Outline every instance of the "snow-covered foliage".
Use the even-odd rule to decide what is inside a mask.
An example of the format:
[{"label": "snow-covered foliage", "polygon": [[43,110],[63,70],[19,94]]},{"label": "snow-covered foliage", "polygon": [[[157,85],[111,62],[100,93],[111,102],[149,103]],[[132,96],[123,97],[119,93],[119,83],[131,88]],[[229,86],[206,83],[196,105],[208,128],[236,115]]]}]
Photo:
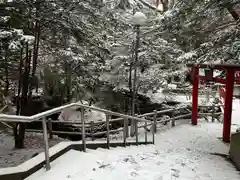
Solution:
[{"label": "snow-covered foliage", "polygon": [[[220,60],[224,61],[233,62],[233,60],[236,64],[236,60],[234,56],[232,56],[231,49],[233,42],[239,38],[239,29],[237,26],[237,21],[231,16],[231,12],[238,11],[235,9],[240,8],[233,6],[240,1],[223,1],[178,1],[173,8],[164,13],[162,32],[165,39],[174,37],[176,39],[175,43],[181,46],[181,49],[184,50],[185,54],[183,54],[176,60],[180,63],[194,62],[195,63],[205,63],[203,62],[213,63]],[[175,14],[173,15],[174,10],[175,10]]]},{"label": "snow-covered foliage", "polygon": [[[133,12],[141,12],[145,14],[147,18],[145,23],[140,28],[140,36],[139,63],[135,64],[138,70],[138,81],[137,86],[139,91],[156,90],[166,85],[167,82],[171,81],[172,76],[178,76],[184,80],[185,63],[210,63],[226,61],[232,63],[239,63],[239,55],[237,45],[232,43],[239,40],[239,28],[237,25],[239,16],[237,12],[239,0],[217,0],[205,1],[191,0],[161,1],[165,4],[159,4],[159,8],[155,7],[154,1],[140,0],[110,0],[60,1],[44,1],[38,6],[38,0],[35,5],[28,1],[13,1],[13,2],[25,5],[27,11],[23,11],[20,17],[24,20],[21,26],[24,27],[28,24],[34,24],[37,20],[41,25],[41,40],[39,54],[39,67],[48,68],[59,76],[63,84],[69,83],[72,89],[93,89],[94,84],[98,79],[114,86],[118,89],[120,88],[129,89],[129,76],[130,68],[134,66],[135,31],[132,21]],[[20,41],[32,41],[31,36],[18,32],[17,34],[13,27],[11,31],[2,29],[0,35],[1,38],[12,37],[18,36],[17,40],[13,39],[10,48],[16,48]],[[11,16],[7,15],[0,18],[4,22],[8,22]]]}]

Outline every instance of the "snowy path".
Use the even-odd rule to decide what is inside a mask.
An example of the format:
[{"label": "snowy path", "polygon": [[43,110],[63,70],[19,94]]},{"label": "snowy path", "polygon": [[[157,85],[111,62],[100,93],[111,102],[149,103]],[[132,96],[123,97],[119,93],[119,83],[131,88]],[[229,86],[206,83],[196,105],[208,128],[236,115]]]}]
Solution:
[{"label": "snowy path", "polygon": [[52,169],[47,172],[43,169],[42,169],[26,179],[29,180],[49,180],[53,179],[62,180],[77,180],[81,179],[86,180],[111,180],[115,179],[134,180],[172,180],[176,179],[181,180],[192,180],[196,179],[203,180],[239,180],[240,176],[234,167],[222,157],[210,154],[215,153],[228,154],[229,148],[219,140],[216,138],[221,136],[222,128],[222,124],[212,123],[214,124],[201,122],[203,123],[195,127],[188,125],[181,125],[172,129],[156,134],[156,145],[138,146],[139,147],[134,146],[126,148],[112,148],[111,150],[97,149],[96,151],[90,150],[86,153],[71,150],[66,154],[52,163]]}]

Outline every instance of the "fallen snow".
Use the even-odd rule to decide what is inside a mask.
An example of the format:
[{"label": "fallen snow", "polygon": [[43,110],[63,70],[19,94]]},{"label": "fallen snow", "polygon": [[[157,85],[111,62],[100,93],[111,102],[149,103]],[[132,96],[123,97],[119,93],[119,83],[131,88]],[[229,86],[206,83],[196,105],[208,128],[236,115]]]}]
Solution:
[{"label": "fallen snow", "polygon": [[[61,113],[58,118],[59,121],[80,121],[81,123],[81,112],[77,110],[80,108],[76,106],[74,107],[70,107],[61,111]],[[84,116],[85,122],[92,122],[90,121],[97,122],[102,122],[106,121],[106,117],[105,113],[93,110],[87,109],[85,109]],[[85,105],[88,105],[88,102],[86,101],[79,101],[76,103],[81,103]],[[92,105],[92,107],[97,107],[93,105]],[[72,104],[74,102],[73,100]]]},{"label": "fallen snow", "polygon": [[206,123],[202,122],[197,126],[185,125],[181,125],[167,131],[156,133],[156,145],[151,145],[133,146],[125,148],[112,148],[109,150],[102,149],[92,150],[87,150],[87,153],[80,152],[72,150],[51,163],[52,169],[47,172],[43,169],[28,177],[27,180],[49,180],[53,179],[64,180],[68,179],[71,180],[87,179],[98,180],[126,179],[137,180],[172,180],[176,179],[181,180],[191,180],[195,179],[208,180],[240,180],[240,175],[232,165],[222,157],[210,153],[228,154],[229,147],[221,142],[217,137],[221,137],[222,127],[221,123]]},{"label": "fallen snow", "polygon": [[[14,149],[14,137],[9,133],[5,131],[1,130],[0,131],[0,168],[10,167],[14,167],[32,158],[33,155],[37,153],[43,152],[44,148],[44,143],[42,134],[36,133],[31,133],[27,132],[25,138],[25,149]],[[55,136],[54,136],[52,140],[49,140],[49,143],[50,147],[51,147],[57,144],[62,141],[64,141],[62,139]],[[1,168],[0,171],[1,173]]]}]

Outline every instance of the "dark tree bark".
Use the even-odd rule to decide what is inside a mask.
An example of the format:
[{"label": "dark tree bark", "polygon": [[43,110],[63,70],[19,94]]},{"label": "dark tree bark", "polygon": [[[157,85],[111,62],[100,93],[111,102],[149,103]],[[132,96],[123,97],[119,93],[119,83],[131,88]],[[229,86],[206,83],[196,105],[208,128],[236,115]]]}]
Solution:
[{"label": "dark tree bark", "polygon": [[229,7],[227,9],[229,13],[230,13],[234,20],[238,21],[239,19],[239,15],[238,14],[233,8]]},{"label": "dark tree bark", "polygon": [[4,58],[4,63],[5,79],[5,83],[4,96],[7,97],[9,92],[9,72],[8,57],[8,43],[6,42],[4,42],[4,53],[5,51]]},{"label": "dark tree bark", "polygon": [[71,95],[72,81],[72,77],[71,64],[67,62],[65,64],[65,73],[66,85],[65,83],[66,92],[65,90],[66,94],[67,102],[70,102],[71,101],[72,93]]},{"label": "dark tree bark", "polygon": [[[29,80],[30,66],[31,60],[31,51],[28,50],[28,44],[26,44],[26,59],[24,65],[24,70],[22,82],[22,94],[20,102],[20,115],[24,115],[27,116],[28,114],[28,107],[27,109],[28,103],[27,104],[28,100]],[[15,134],[14,132],[15,138],[15,148],[20,149],[24,148],[25,129],[25,123],[17,123],[15,129]]]},{"label": "dark tree bark", "polygon": [[16,110],[17,108],[16,112],[16,115],[19,115],[20,111],[20,100],[22,85],[22,76],[23,60],[23,47],[21,50],[20,56],[19,71],[19,75],[18,79],[19,77],[18,84],[18,89],[16,103]]},{"label": "dark tree bark", "polygon": [[[32,95],[32,91],[34,84],[34,80],[36,72],[36,70],[38,62],[38,58],[39,46],[41,31],[40,24],[39,20],[36,20],[35,27],[33,29],[35,39],[34,40],[33,58],[32,70],[31,77],[31,81],[29,89],[29,97],[30,99]],[[36,3],[36,19],[38,19],[39,15],[40,3],[38,0]],[[37,88],[36,86],[36,90],[37,92]]]},{"label": "dark tree bark", "polygon": [[229,4],[225,6],[225,7],[231,15],[232,16],[234,20],[238,21],[239,19],[239,14],[235,8],[239,8],[238,7],[234,7],[234,5],[233,4]]},{"label": "dark tree bark", "polygon": [[163,6],[163,12],[167,11],[168,9],[169,1],[167,0],[161,0],[161,2]]}]

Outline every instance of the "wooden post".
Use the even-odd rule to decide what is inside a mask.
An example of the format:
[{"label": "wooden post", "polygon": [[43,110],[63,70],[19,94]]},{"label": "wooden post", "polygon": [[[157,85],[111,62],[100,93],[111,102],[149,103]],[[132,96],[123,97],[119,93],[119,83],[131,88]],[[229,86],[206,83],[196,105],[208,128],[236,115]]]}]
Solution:
[{"label": "wooden post", "polygon": [[157,112],[158,111],[154,110],[154,114],[153,119],[154,123],[153,124],[153,130],[155,134],[157,131],[157,124],[156,126],[157,122],[156,124],[157,118]]},{"label": "wooden post", "polygon": [[192,99],[192,125],[197,125],[198,113],[198,94],[199,78],[199,68],[195,67],[192,68],[193,78],[193,84]]},{"label": "wooden post", "polygon": [[145,144],[147,144],[147,122],[145,122]]},{"label": "wooden post", "polygon": [[107,148],[110,149],[110,143],[109,130],[109,116],[110,115],[106,114],[106,127],[107,133],[106,131],[107,137]]},{"label": "wooden post", "polygon": [[215,105],[213,103],[212,110],[212,122],[216,121],[215,120],[214,114],[215,112]]},{"label": "wooden post", "polygon": [[46,118],[43,118],[42,121],[43,134],[44,140],[44,149],[45,157],[46,165],[46,169],[47,171],[50,170],[51,166],[50,168],[50,164],[49,149],[48,138],[47,131],[47,127]]},{"label": "wooden post", "polygon": [[230,142],[231,127],[232,109],[232,103],[233,89],[235,77],[234,76],[235,72],[234,69],[229,69],[227,70],[226,81],[226,94],[225,98],[224,115],[223,132],[223,141],[228,143],[229,142]]},{"label": "wooden post", "polygon": [[125,128],[126,135],[125,133],[126,137],[129,137],[129,119],[125,118],[127,119],[124,119],[124,124],[125,122],[124,126],[126,129]]},{"label": "wooden post", "polygon": [[138,122],[139,121],[135,120],[135,131],[136,141],[136,145],[138,145]]},{"label": "wooden post", "polygon": [[94,141],[94,121],[91,121],[91,133],[92,141]]},{"label": "wooden post", "polygon": [[175,119],[176,121],[175,117],[173,117],[171,122],[171,126],[174,127],[175,127]]},{"label": "wooden post", "polygon": [[[155,135],[154,128],[152,128],[152,141],[154,145],[155,143]],[[152,127],[154,127],[154,122],[152,122]]]},{"label": "wooden post", "polygon": [[84,113],[84,109],[85,108],[81,107],[81,115],[82,129],[82,139],[83,151],[86,152],[86,147],[85,132],[85,126]]},{"label": "wooden post", "polygon": [[50,119],[49,118],[47,122],[48,122],[49,135],[49,139],[53,139],[52,126],[52,120]]},{"label": "wooden post", "polygon": [[122,143],[124,143],[124,147],[126,147],[126,141],[127,133],[126,135],[127,132],[126,131],[128,127],[127,123],[128,121],[128,119],[126,118],[124,118],[124,122],[123,133],[123,138],[124,142]]},{"label": "wooden post", "polygon": [[130,121],[131,123],[130,132],[130,136],[133,137],[134,137],[135,133],[135,128],[136,130],[135,124],[135,120],[131,119]]}]

